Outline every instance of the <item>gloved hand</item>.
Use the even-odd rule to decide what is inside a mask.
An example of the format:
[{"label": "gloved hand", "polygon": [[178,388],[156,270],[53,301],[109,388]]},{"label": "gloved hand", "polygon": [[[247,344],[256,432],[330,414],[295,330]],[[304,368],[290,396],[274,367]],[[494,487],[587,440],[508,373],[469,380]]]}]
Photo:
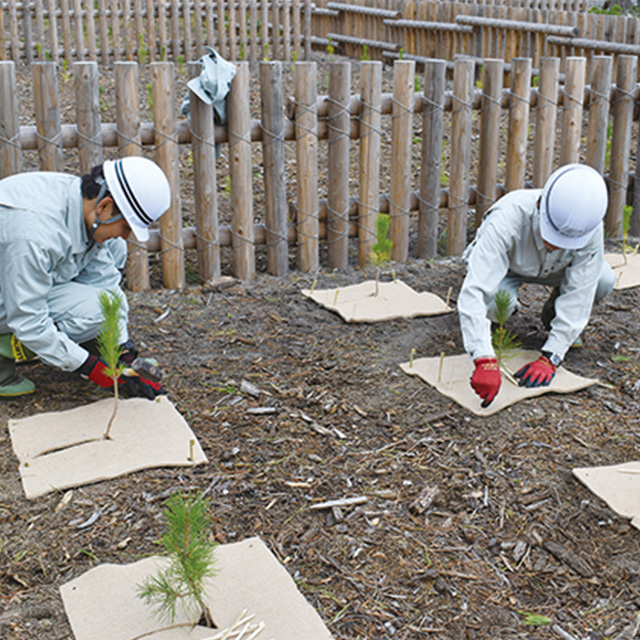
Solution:
[{"label": "gloved hand", "polygon": [[501,376],[498,364],[497,359],[492,357],[485,357],[475,360],[475,369],[471,381],[471,386],[475,392],[483,401],[481,405],[484,408],[488,407],[497,395],[501,385]]},{"label": "gloved hand", "polygon": [[137,357],[139,353],[135,346],[133,342],[129,339],[120,346],[122,353],[120,358],[120,362],[130,366]]},{"label": "gloved hand", "polygon": [[105,362],[93,354],[89,354],[88,358],[85,361],[76,371],[93,382],[104,388],[109,388],[113,386],[113,379],[106,374],[107,366]]},{"label": "gloved hand", "polygon": [[531,388],[542,386],[548,386],[555,375],[556,368],[545,355],[541,355],[538,359],[524,366],[514,374],[514,378],[519,379],[519,386],[524,386]]},{"label": "gloved hand", "polygon": [[166,392],[159,383],[148,380],[137,375],[127,375],[123,373],[118,380],[122,385],[123,393],[129,397],[144,397],[151,400],[160,395],[166,394]]}]

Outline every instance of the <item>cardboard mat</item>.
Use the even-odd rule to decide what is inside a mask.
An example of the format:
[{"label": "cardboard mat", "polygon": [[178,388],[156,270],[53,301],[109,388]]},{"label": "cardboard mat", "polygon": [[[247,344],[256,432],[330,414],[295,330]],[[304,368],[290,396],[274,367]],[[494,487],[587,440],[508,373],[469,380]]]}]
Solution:
[{"label": "cardboard mat", "polygon": [[[229,628],[244,610],[253,615],[253,621],[265,623],[256,640],[331,640],[331,635],[320,617],[298,590],[293,579],[261,540],[255,537],[237,543],[221,545],[216,548],[216,566],[218,573],[206,586],[206,600],[218,629]],[[128,565],[100,565],[77,578],[61,586],[60,590],[66,612],[76,640],[131,640],[142,635],[150,640],[179,640],[190,638],[201,640],[215,636],[215,630],[188,626],[166,629],[168,622],[158,620],[150,608],[137,595],[137,587],[147,576],[152,575],[167,560],[156,556]],[[180,612],[173,624],[188,622],[188,617]]]},{"label": "cardboard mat", "polygon": [[573,469],[573,474],[588,488],[605,502],[612,509],[621,516],[631,519],[631,524],[640,530],[640,461],[633,461],[616,465]]},{"label": "cardboard mat", "polygon": [[613,270],[616,277],[616,282],[613,288],[617,290],[636,287],[640,285],[640,255],[636,253],[630,253],[625,256],[615,253],[607,253],[604,257]]},{"label": "cardboard mat", "polygon": [[[471,358],[466,354],[443,357],[435,357],[415,359],[412,364],[408,362],[400,365],[403,370],[410,375],[416,375],[435,388],[442,394],[477,415],[486,416],[494,414],[507,407],[525,399],[548,393],[569,393],[583,389],[597,383],[597,380],[582,377],[569,372],[561,366],[557,369],[556,374],[549,386],[533,388],[520,387],[503,375],[500,391],[490,406],[486,408],[481,408],[481,400],[471,388],[470,383],[474,368]],[[510,372],[516,372],[523,366],[539,357],[539,352],[520,350],[507,360],[506,365]]]},{"label": "cardboard mat", "polygon": [[339,288],[320,290],[302,290],[303,295],[310,298],[320,305],[339,314],[347,322],[372,322],[403,318],[438,315],[451,312],[454,310],[437,296],[428,292],[418,293],[400,280],[389,282],[380,282],[378,296],[375,295],[375,281],[370,280],[358,284]]},{"label": "cardboard mat", "polygon": [[22,419],[10,419],[8,425],[14,451],[20,463],[19,470],[26,497],[31,499],[55,490],[61,490],[115,477],[146,468],[166,466],[189,466],[206,462],[206,457],[189,426],[165,395],[152,400],[137,398],[120,400],[109,441],[102,437],[113,410],[114,399],[110,398],[66,411],[40,414]]}]

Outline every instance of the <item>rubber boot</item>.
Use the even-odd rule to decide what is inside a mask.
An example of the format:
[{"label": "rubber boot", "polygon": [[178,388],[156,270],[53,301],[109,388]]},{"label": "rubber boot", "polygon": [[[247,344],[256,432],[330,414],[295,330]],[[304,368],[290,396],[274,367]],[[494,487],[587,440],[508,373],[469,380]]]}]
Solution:
[{"label": "rubber boot", "polygon": [[18,362],[25,362],[37,357],[37,354],[26,347],[12,334],[0,334],[0,355]]},{"label": "rubber boot", "polygon": [[0,397],[11,397],[29,394],[35,392],[35,384],[31,381],[16,374],[16,365],[13,359],[0,355]]}]

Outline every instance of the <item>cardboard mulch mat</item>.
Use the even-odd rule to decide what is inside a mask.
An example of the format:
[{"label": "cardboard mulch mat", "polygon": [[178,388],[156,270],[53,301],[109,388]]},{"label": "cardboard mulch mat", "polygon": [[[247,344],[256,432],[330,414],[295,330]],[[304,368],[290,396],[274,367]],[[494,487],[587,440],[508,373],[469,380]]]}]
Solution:
[{"label": "cardboard mulch mat", "polygon": [[616,277],[616,282],[614,286],[616,290],[632,288],[640,285],[640,254],[636,253],[628,253],[625,255],[614,253],[607,253],[604,257],[613,270]]},{"label": "cardboard mulch mat", "polygon": [[114,399],[110,398],[62,412],[43,413],[26,418],[8,420],[9,431],[14,451],[20,463],[19,470],[26,497],[30,499],[55,491],[92,483],[147,468],[167,466],[190,466],[204,463],[207,459],[190,427],[165,395],[152,400],[137,398],[120,400],[109,440],[102,438],[113,410]]},{"label": "cardboard mulch mat", "polygon": [[378,296],[375,295],[375,281],[369,280],[358,284],[338,288],[321,290],[309,289],[302,290],[303,295],[310,298],[320,305],[339,314],[347,322],[372,322],[403,318],[438,315],[452,312],[453,308],[434,294],[426,292],[418,293],[400,280],[379,283]]},{"label": "cardboard mulch mat", "polygon": [[633,461],[615,465],[595,467],[577,468],[572,470],[574,475],[588,488],[605,502],[614,511],[623,517],[631,519],[631,524],[640,530],[640,461]]},{"label": "cardboard mulch mat", "polygon": [[76,640],[132,640],[142,638],[150,640],[180,640],[190,638],[200,640],[226,637],[235,638],[240,636],[219,632],[232,626],[244,612],[252,616],[251,623],[264,627],[255,635],[246,635],[247,640],[254,637],[258,640],[331,640],[331,635],[318,614],[298,590],[291,576],[259,538],[253,537],[240,542],[218,546],[215,553],[217,574],[206,586],[206,602],[218,629],[190,625],[187,614],[178,612],[173,623],[157,619],[150,606],[137,596],[137,586],[166,562],[166,558],[156,556],[128,565],[100,565],[77,578],[61,586],[60,591],[68,618]]},{"label": "cardboard mulch mat", "polygon": [[[561,367],[557,369],[556,374],[549,386],[533,388],[520,387],[503,374],[499,393],[489,407],[482,408],[480,399],[471,388],[470,383],[474,368],[471,358],[466,354],[452,356],[421,358],[400,365],[403,370],[410,375],[416,375],[435,388],[443,395],[450,398],[460,405],[477,415],[484,416],[492,415],[513,404],[525,399],[548,393],[571,393],[598,383],[597,380],[578,376]],[[518,371],[521,367],[538,358],[540,354],[536,351],[519,350],[507,359],[506,366],[511,373]]]}]

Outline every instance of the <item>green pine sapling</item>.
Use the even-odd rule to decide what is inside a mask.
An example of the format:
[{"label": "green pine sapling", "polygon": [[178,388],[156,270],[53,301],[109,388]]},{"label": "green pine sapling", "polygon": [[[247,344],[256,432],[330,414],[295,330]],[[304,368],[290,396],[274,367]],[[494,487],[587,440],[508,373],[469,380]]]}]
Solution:
[{"label": "green pine sapling", "polygon": [[214,576],[216,572],[214,554],[217,544],[209,539],[210,518],[208,512],[208,501],[201,495],[186,497],[177,492],[166,501],[164,510],[165,532],[160,541],[169,558],[169,564],[155,575],[147,578],[138,588],[138,595],[148,604],[154,606],[155,614],[173,624],[179,607],[191,617],[194,625],[199,623],[209,627],[215,627],[211,613],[205,601],[205,580]]},{"label": "green pine sapling", "polygon": [[119,323],[122,303],[122,299],[119,294],[102,291],[99,297],[103,318],[103,322],[97,340],[99,353],[106,366],[105,374],[113,380],[114,396],[114,409],[104,434],[104,439],[110,439],[110,432],[117,413],[118,403],[118,379],[126,366],[119,362],[123,351],[121,346],[122,342]]},{"label": "green pine sapling", "polygon": [[520,344],[516,336],[505,328],[505,324],[508,317],[508,312],[511,305],[511,295],[507,291],[500,289],[495,296],[495,313],[497,325],[492,332],[492,341],[498,365],[501,369],[505,370],[504,362]]},{"label": "green pine sapling", "polygon": [[628,237],[631,226],[631,217],[633,212],[633,208],[630,204],[623,206],[623,225],[622,248],[622,252],[624,260],[624,264],[628,263],[627,254],[631,253],[637,253],[640,245],[636,246],[634,250],[631,252],[628,243]]},{"label": "green pine sapling", "polygon": [[387,237],[390,223],[390,216],[386,214],[378,213],[376,219],[376,242],[371,246],[370,259],[377,266],[375,286],[375,297],[379,292],[379,278],[382,265],[390,260],[391,252],[394,243]]}]

